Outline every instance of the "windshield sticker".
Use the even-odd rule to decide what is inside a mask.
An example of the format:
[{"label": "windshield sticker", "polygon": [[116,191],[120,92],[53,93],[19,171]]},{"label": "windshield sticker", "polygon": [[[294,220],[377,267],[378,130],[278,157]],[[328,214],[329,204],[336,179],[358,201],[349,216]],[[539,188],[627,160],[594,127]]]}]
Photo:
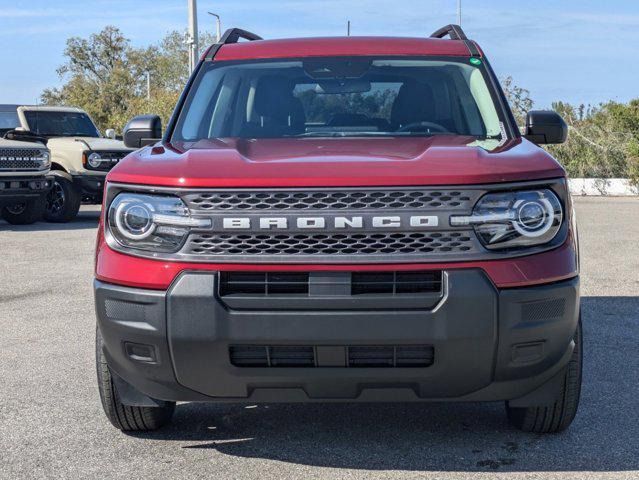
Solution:
[{"label": "windshield sticker", "polygon": [[499,123],[501,134],[501,140],[499,144],[499,146],[501,146],[505,144],[507,140],[507,134],[505,124],[502,122]]}]

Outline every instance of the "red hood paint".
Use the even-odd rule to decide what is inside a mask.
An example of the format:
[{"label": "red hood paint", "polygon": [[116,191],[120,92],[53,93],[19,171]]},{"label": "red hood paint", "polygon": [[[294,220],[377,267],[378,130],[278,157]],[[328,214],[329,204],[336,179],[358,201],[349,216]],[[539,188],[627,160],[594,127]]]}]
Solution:
[{"label": "red hood paint", "polygon": [[524,139],[512,140],[492,151],[476,146],[466,146],[474,139],[460,136],[437,136],[428,138],[356,138],[252,139],[232,139],[210,140],[144,148],[129,155],[108,174],[107,181],[113,182],[174,187],[301,187],[449,185],[468,185],[565,177],[565,171],[547,152]]}]

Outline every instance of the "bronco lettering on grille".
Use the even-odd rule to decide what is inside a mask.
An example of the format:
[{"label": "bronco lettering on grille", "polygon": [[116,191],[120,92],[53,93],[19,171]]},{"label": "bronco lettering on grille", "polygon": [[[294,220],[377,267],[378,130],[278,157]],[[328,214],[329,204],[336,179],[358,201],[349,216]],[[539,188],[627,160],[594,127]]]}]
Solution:
[{"label": "bronco lettering on grille", "polygon": [[356,229],[370,228],[374,229],[397,228],[408,226],[416,228],[423,227],[436,227],[439,223],[438,216],[415,215],[403,218],[399,216],[358,216],[350,217],[338,216],[330,218],[322,217],[234,217],[222,219],[222,229],[227,230],[257,229],[264,230],[286,230],[294,226],[298,229],[311,229],[322,230],[331,227],[335,229]]}]

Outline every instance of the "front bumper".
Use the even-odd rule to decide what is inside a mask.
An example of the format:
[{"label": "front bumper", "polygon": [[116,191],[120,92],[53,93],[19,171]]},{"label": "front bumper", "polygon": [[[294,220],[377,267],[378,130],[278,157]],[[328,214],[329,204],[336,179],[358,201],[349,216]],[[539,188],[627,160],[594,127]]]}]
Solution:
[{"label": "front bumper", "polygon": [[94,173],[90,174],[77,175],[72,175],[74,185],[78,188],[83,196],[93,197],[100,202],[102,201],[103,191],[106,175],[106,173]]},{"label": "front bumper", "polygon": [[52,177],[48,176],[22,176],[18,177],[0,177],[0,205],[10,205],[36,199],[45,195],[49,192],[52,186]]},{"label": "front bumper", "polygon": [[[333,400],[365,401],[454,400],[508,400],[522,397],[548,382],[565,366],[572,352],[572,339],[578,320],[579,278],[547,285],[515,289],[497,290],[480,269],[450,270],[444,276],[444,295],[433,307],[412,303],[386,310],[374,298],[359,300],[326,296],[294,302],[286,299],[265,300],[263,309],[253,302],[229,304],[218,296],[218,274],[187,271],[179,276],[168,291],[154,291],[111,285],[96,281],[95,288],[97,317],[109,365],[119,378],[148,397],[164,400],[328,401]],[[231,364],[229,354],[231,345],[313,345],[319,349],[363,345],[431,345],[434,349],[434,364],[425,368],[349,368],[343,365],[320,365],[314,368],[239,368]],[[154,363],[132,359],[130,345],[152,346]]]},{"label": "front bumper", "polygon": [[[521,398],[550,382],[568,362],[574,345],[572,341],[579,315],[579,278],[541,286],[497,290],[481,269],[444,271],[442,297],[433,303],[411,300],[402,307],[402,300],[395,297],[386,309],[374,296],[361,299],[346,296],[334,297],[324,294],[312,299],[265,299],[263,303],[222,300],[218,293],[219,274],[212,272],[183,272],[167,291],[146,290],[95,282],[96,313],[109,366],[118,377],[135,390],[153,399],[181,401],[399,401],[426,400],[509,400]],[[429,345],[434,349],[434,364],[424,368],[350,368],[339,359],[348,346]],[[318,359],[327,354],[325,363],[317,359],[314,368],[242,368],[231,365],[229,352],[232,345],[313,345]],[[131,346],[151,347],[153,361],[140,361]]]}]

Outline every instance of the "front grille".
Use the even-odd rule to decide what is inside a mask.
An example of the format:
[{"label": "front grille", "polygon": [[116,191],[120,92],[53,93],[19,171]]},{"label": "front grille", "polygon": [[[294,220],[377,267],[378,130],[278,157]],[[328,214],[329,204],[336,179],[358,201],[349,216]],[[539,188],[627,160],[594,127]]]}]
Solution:
[{"label": "front grille", "polygon": [[442,288],[442,271],[421,271],[419,272],[353,272],[351,282],[351,295],[380,294],[390,294],[395,295],[400,294],[423,293],[440,292]]},{"label": "front grille", "polygon": [[263,256],[272,256],[285,258],[293,256],[332,255],[386,255],[393,254],[414,255],[435,254],[441,255],[473,252],[477,248],[472,240],[470,232],[365,232],[367,233],[297,234],[274,233],[270,234],[250,234],[246,233],[222,234],[192,233],[183,249],[184,254],[196,256],[248,256],[254,259]]},{"label": "front grille", "polygon": [[211,227],[191,231],[177,255],[171,257],[194,262],[285,264],[400,263],[465,261],[486,254],[472,227],[454,227],[449,224],[449,216],[470,214],[475,203],[486,191],[480,188],[430,187],[390,187],[329,189],[181,190],[180,196],[194,218],[210,219]]},{"label": "front grille", "polygon": [[311,346],[247,346],[230,346],[230,358],[232,365],[239,367],[285,367],[289,368],[302,367],[315,367],[315,361],[314,348]]},{"label": "front grille", "polygon": [[268,295],[273,295],[308,294],[309,290],[309,274],[306,272],[281,273],[277,272],[222,272],[220,275],[220,295],[225,296],[241,294]]},{"label": "front grille", "polygon": [[348,348],[348,367],[371,368],[394,367],[427,367],[433,364],[434,360],[434,348],[431,346],[409,345],[411,346],[353,346]]},{"label": "front grille", "polygon": [[37,170],[42,168],[42,163],[38,160],[42,155],[42,151],[35,149],[0,149],[0,170]]},{"label": "front grille", "polygon": [[101,151],[97,153],[99,153],[102,159],[116,160],[120,160],[126,156],[131,152],[127,151],[113,151],[109,152]]},{"label": "front grille", "polygon": [[183,198],[190,209],[209,211],[256,210],[355,210],[369,209],[380,210],[409,208],[414,209],[445,209],[466,210],[472,207],[471,201],[473,196],[467,192],[457,190],[391,189],[381,189],[377,190],[329,191],[255,191],[247,192],[227,191],[203,192],[184,195]]},{"label": "front grille", "polygon": [[[92,167],[87,162],[86,167],[91,170],[105,171],[109,171],[122,159],[130,153],[129,151],[96,151],[100,156],[102,160],[98,167]],[[90,154],[91,152],[87,152]]]},{"label": "front grille", "polygon": [[271,367],[290,368],[306,368],[327,367],[338,368],[342,367],[359,368],[425,368],[431,366],[434,362],[434,347],[430,345],[401,345],[379,346],[351,346],[337,347],[344,350],[344,360],[342,366],[334,363],[324,365],[318,364],[316,350],[325,347],[317,346],[272,346],[250,345],[236,345],[229,348],[229,355],[231,364],[237,367],[246,368],[267,368]]}]

